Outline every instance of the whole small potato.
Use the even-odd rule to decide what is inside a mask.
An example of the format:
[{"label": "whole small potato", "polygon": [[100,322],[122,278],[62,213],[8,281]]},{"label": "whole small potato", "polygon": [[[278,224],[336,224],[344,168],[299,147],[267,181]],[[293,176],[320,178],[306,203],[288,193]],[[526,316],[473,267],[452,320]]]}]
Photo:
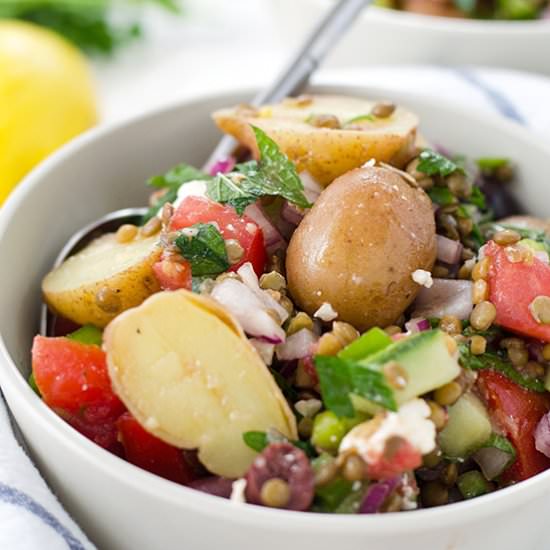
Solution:
[{"label": "whole small potato", "polygon": [[294,233],[288,247],[286,265],[289,289],[296,303],[311,315],[325,302],[329,302],[338,315],[338,319],[350,323],[362,331],[374,326],[386,326],[394,322],[412,302],[420,288],[410,275],[417,269],[432,270],[436,255],[435,224],[431,201],[423,191],[412,187],[396,172],[384,168],[364,167],[352,171],[336,179],[320,196]]}]

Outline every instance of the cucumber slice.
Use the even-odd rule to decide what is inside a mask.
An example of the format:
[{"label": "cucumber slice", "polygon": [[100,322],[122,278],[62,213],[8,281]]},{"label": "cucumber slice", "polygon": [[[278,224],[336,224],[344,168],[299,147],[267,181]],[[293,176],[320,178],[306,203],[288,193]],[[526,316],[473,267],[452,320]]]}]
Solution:
[{"label": "cucumber slice", "polygon": [[480,399],[471,393],[466,393],[453,405],[448,410],[449,417],[447,425],[441,432],[438,439],[441,449],[446,456],[453,458],[464,458],[477,449],[487,441],[491,435],[492,431],[491,423],[487,412]]},{"label": "cucumber slice", "polygon": [[371,356],[358,362],[372,369],[382,371],[385,364],[395,360],[406,372],[408,380],[404,389],[394,390],[394,396],[397,403],[399,405],[435,389],[455,379],[461,371],[456,358],[449,352],[448,345],[449,336],[440,330],[429,330],[411,336],[404,340],[398,341]]}]

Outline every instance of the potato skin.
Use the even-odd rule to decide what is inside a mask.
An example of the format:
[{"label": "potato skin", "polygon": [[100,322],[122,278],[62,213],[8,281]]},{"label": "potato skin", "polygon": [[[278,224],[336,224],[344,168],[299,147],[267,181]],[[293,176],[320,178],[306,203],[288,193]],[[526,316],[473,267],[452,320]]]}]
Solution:
[{"label": "potato skin", "polygon": [[[133,264],[124,269],[104,278],[98,273],[98,279],[76,286],[72,285],[71,277],[62,274],[65,264],[48,274],[44,279],[42,285],[42,290],[44,301],[53,312],[74,322],[81,325],[90,324],[103,328],[115,317],[121,312],[141,304],[147,297],[161,289],[152,269],[153,264],[161,257],[161,246],[153,244],[155,239],[146,239],[151,242],[149,255],[139,255]],[[115,234],[108,234],[96,240],[80,253],[68,259],[73,263],[75,258],[93,247],[98,245],[107,247],[107,254],[111,255],[112,260],[116,265],[117,249],[125,245],[117,244]],[[106,286],[117,294],[119,306],[116,311],[108,312],[100,308],[96,300],[97,293]],[[80,264],[79,269],[91,271],[94,267],[94,261],[78,260]]]},{"label": "potato skin", "polygon": [[431,270],[436,258],[435,224],[431,201],[422,190],[413,188],[395,172],[384,168],[364,167],[352,171],[337,179],[320,196],[294,233],[287,251],[286,267],[289,289],[296,303],[311,315],[326,301],[338,312],[338,319],[348,322],[362,331],[374,326],[386,326],[394,322],[412,302],[420,288],[410,275],[417,269]]},{"label": "potato skin", "polygon": [[258,113],[238,107],[219,110],[213,114],[214,120],[221,130],[233,136],[252,150],[257,159],[258,154],[255,137],[251,125],[257,126],[267,133],[296,165],[299,172],[307,171],[323,186],[329,185],[334,179],[374,158],[401,167],[414,156],[418,118],[412,113],[398,106],[394,114],[389,117],[367,122],[359,129],[349,127],[342,129],[316,128],[307,122],[308,116],[317,113],[334,114],[342,123],[356,116],[369,113],[376,102],[358,98],[326,95],[322,96],[311,96],[311,102],[303,106],[297,106],[285,101],[279,104],[267,106]]}]

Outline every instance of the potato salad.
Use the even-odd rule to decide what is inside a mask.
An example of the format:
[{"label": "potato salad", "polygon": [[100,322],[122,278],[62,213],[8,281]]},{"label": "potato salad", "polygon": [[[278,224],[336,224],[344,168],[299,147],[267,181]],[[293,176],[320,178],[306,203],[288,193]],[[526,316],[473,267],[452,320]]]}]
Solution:
[{"label": "potato salad", "polygon": [[50,333],[34,338],[30,384],[45,403],[82,435],[125,461],[178,484],[240,503],[304,512],[362,514],[401,512],[453,503],[481,496],[534,476],[550,467],[550,223],[523,214],[512,193],[514,166],[508,158],[467,158],[428,141],[418,132],[419,118],[403,106],[358,97],[298,96],[258,108],[242,104],[212,113],[217,126],[242,144],[234,156],[218,160],[208,172],[183,163],[147,180],[151,190],[149,209],[140,224],[122,224],[115,232],[102,234],[43,277],[42,293],[50,312]]}]

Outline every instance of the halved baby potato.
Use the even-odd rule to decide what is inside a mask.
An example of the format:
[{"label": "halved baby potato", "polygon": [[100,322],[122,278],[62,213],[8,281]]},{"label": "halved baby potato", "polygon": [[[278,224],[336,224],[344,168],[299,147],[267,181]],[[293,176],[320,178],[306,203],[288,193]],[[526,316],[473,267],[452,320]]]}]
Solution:
[{"label": "halved baby potato", "polygon": [[122,243],[117,240],[116,234],[112,233],[96,239],[80,252],[70,257],[60,266],[48,274],[43,280],[42,287],[44,299],[52,311],[81,325],[92,324],[102,328],[108,324],[116,315],[129,308],[139,305],[150,295],[161,290],[152,270],[152,266],[160,258],[161,252],[158,235],[145,238],[138,237],[130,242]]},{"label": "halved baby potato", "polygon": [[184,449],[198,449],[200,461],[213,473],[231,478],[243,476],[257,454],[246,446],[242,434],[248,431],[264,431],[274,428],[289,438],[297,438],[296,421],[284,397],[267,368],[234,319],[212,299],[183,290],[171,292],[163,292],[149,298],[140,306],[122,314],[109,324],[104,335],[104,345],[107,355],[108,368],[114,391],[146,430],[168,443]]},{"label": "halved baby potato", "polygon": [[[269,105],[257,110],[241,106],[219,110],[213,113],[213,118],[221,130],[232,135],[257,155],[255,137],[250,125],[257,126],[267,133],[296,165],[299,172],[306,170],[320,183],[325,186],[329,184],[337,177],[355,168],[359,167],[372,158],[401,167],[414,156],[416,130],[419,122],[417,116],[401,107],[397,107],[390,116],[383,118],[370,115],[376,102],[360,98],[330,95],[308,97],[303,101],[288,99],[278,104]],[[332,121],[337,123],[335,128],[317,127],[313,121],[324,115],[332,115]]]}]

